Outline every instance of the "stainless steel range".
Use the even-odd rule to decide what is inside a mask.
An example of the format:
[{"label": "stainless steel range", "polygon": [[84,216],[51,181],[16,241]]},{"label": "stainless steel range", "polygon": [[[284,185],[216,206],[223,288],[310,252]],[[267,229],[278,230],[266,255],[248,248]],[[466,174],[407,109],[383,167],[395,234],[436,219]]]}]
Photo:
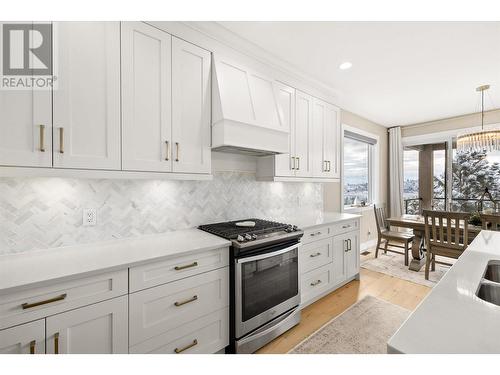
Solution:
[{"label": "stainless steel range", "polygon": [[248,220],[227,222],[199,226],[200,229],[232,241],[230,256],[231,284],[231,320],[229,353],[252,353],[264,345],[300,322],[300,312],[298,308],[300,303],[298,257],[299,241],[303,234],[296,226],[258,219],[246,219]]}]

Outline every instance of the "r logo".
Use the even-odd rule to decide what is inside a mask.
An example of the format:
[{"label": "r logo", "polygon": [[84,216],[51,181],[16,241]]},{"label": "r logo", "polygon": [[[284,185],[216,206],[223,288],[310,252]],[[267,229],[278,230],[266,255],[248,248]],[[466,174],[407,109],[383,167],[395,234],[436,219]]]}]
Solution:
[{"label": "r logo", "polygon": [[25,76],[34,75],[39,76],[52,75],[52,24],[35,24],[27,23],[25,24],[3,24],[2,36],[3,56],[3,76]]}]

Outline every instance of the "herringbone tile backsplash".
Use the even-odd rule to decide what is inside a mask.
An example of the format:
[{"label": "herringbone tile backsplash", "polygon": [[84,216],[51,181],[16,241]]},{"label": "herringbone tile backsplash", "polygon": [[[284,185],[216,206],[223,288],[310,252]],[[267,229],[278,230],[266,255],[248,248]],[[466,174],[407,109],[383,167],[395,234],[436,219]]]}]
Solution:
[{"label": "herringbone tile backsplash", "polygon": [[[305,214],[320,214],[323,208],[323,189],[320,183],[280,183],[256,181],[254,174],[237,172],[216,172],[212,181],[97,180],[50,178],[0,178],[0,254],[5,254],[39,249],[158,233],[194,227],[200,224],[253,217],[284,220]],[[91,227],[82,225],[82,208],[97,208],[97,226]]]}]

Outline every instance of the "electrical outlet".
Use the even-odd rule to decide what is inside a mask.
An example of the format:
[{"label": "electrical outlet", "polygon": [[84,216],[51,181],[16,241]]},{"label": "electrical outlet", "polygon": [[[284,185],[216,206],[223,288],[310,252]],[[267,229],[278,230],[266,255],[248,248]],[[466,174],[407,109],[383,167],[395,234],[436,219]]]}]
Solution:
[{"label": "electrical outlet", "polygon": [[83,210],[83,226],[95,226],[97,221],[97,213],[95,208],[86,208],[84,209]]}]

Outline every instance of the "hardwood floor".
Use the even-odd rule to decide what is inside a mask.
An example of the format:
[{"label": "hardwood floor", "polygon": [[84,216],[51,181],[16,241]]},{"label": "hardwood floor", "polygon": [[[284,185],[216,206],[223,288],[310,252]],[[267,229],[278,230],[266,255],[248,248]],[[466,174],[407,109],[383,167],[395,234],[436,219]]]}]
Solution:
[{"label": "hardwood floor", "polygon": [[[353,304],[368,294],[408,309],[413,310],[428,293],[431,288],[387,275],[361,268],[360,281],[353,281],[326,296],[302,310],[302,316],[301,323],[262,348],[256,353],[263,354],[278,354],[287,352],[330,320],[344,311]],[[373,252],[366,256],[361,256],[362,260],[373,256]]]}]

